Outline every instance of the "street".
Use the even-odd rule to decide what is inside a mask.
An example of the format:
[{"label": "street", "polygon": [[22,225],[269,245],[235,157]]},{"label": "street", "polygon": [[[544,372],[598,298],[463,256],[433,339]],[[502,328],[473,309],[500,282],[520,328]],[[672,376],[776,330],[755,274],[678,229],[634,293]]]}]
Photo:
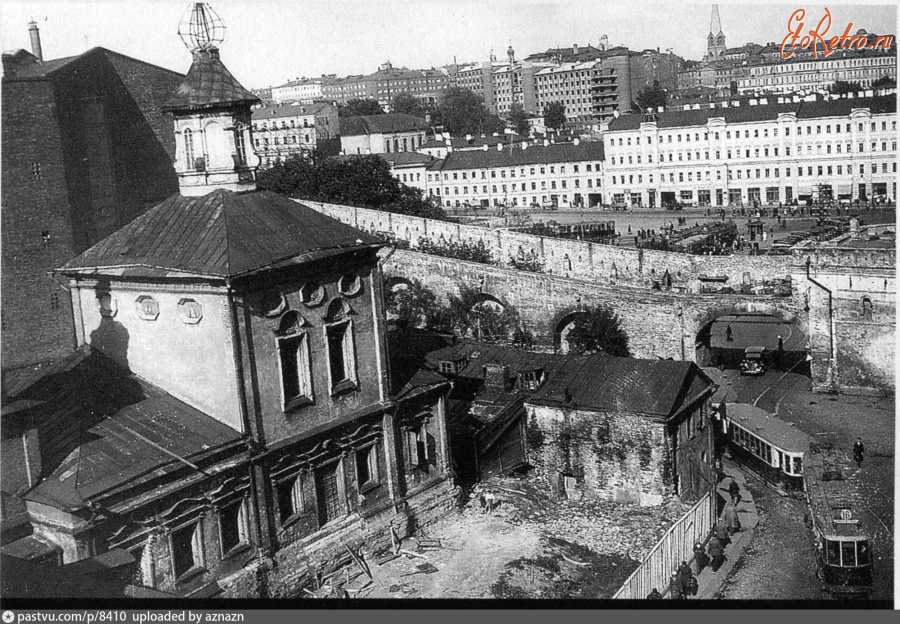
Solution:
[{"label": "street", "polygon": [[[727,401],[750,403],[775,414],[810,435],[831,440],[847,454],[842,468],[853,489],[852,498],[861,515],[864,529],[871,539],[875,553],[875,585],[872,599],[893,599],[894,497],[894,401],[884,398],[812,394],[808,377],[796,372],[768,371],[760,377],[741,376],[738,371],[726,370],[723,374],[728,392]],[[748,475],[748,482],[760,507],[760,529],[722,594],[724,598],[808,599],[821,597],[816,587],[807,588],[814,557],[809,535],[804,526],[805,503],[791,498],[783,498],[754,477]],[[850,459],[850,450],[856,437],[861,437],[866,445],[866,457],[860,470]],[[796,582],[793,574],[782,573],[797,568]]]}]

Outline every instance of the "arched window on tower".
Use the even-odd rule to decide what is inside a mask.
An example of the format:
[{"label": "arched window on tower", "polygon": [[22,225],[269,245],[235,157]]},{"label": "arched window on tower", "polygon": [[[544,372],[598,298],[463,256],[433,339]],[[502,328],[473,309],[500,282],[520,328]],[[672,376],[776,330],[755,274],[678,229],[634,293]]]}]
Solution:
[{"label": "arched window on tower", "polygon": [[185,159],[188,170],[192,170],[195,168],[194,157],[194,152],[193,133],[191,129],[185,129],[184,133],[184,137]]},{"label": "arched window on tower", "polygon": [[235,136],[235,165],[246,165],[247,161],[246,152],[246,148],[244,132],[245,128],[244,124],[237,123],[234,130]]}]

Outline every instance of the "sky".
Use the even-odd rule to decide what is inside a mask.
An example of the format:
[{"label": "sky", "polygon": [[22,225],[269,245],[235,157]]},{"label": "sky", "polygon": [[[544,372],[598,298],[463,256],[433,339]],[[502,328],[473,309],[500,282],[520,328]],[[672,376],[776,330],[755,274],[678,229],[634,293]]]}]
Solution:
[{"label": "sky", "polygon": [[[511,44],[518,59],[555,46],[598,45],[601,35],[607,34],[611,45],[624,45],[632,49],[669,48],[684,58],[699,60],[705,52],[712,4],[651,3],[635,0],[626,4],[552,0],[442,0],[392,1],[311,0],[295,2],[216,0],[210,4],[227,25],[227,40],[220,46],[223,62],[246,88],[271,87],[301,76],[368,74],[385,61],[415,69],[458,63],[487,61],[492,50],[502,59]],[[39,25],[45,60],[75,55],[92,47],[101,46],[184,74],[192,59],[177,34],[178,24],[191,7],[191,2],[14,2],[0,1],[0,49],[30,48],[28,22],[33,18]],[[823,16],[824,4],[790,3],[744,3],[719,3],[719,12],[729,48],[749,42],[780,42],[788,32],[788,18],[797,8],[806,8],[808,29]],[[831,34],[841,34],[848,23],[873,33],[897,33],[897,8],[891,4],[828,4],[833,20]]]}]

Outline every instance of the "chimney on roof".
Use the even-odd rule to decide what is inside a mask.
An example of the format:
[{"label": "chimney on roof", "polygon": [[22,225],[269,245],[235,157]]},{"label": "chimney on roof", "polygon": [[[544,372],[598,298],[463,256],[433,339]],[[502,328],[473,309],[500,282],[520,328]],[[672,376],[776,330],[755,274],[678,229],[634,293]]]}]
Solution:
[{"label": "chimney on roof", "polygon": [[859,238],[859,218],[851,218],[849,224],[850,230],[850,234],[851,238]]},{"label": "chimney on roof", "polygon": [[578,55],[579,51],[579,47],[577,43],[573,44],[573,53],[574,55]]},{"label": "chimney on roof", "polygon": [[39,30],[36,22],[32,20],[29,24],[29,32],[31,41],[32,53],[39,61],[43,61],[42,50]]},{"label": "chimney on roof", "polygon": [[508,391],[511,387],[510,381],[509,366],[492,363],[487,363],[483,368],[485,388],[496,389],[504,391]]}]

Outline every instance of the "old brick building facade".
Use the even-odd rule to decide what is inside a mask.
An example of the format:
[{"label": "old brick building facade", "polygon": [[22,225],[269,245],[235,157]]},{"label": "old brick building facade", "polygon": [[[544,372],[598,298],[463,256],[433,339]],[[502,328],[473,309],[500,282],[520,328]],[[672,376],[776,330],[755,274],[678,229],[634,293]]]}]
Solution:
[{"label": "old brick building facade", "polygon": [[530,474],[559,498],[593,498],[645,505],[660,504],[667,495],[677,495],[686,500],[698,500],[714,482],[713,432],[709,424],[709,403],[716,386],[694,363],[607,357],[600,355],[578,356],[528,352],[484,343],[464,342],[429,352],[428,365],[455,380],[450,421],[455,458],[471,457],[469,467],[478,466],[472,478],[529,465]]},{"label": "old brick building facade", "polygon": [[3,266],[2,368],[20,367],[72,352],[74,345],[71,304],[65,291],[48,276],[48,272],[107,236],[177,189],[177,182],[171,165],[175,150],[170,122],[159,109],[184,76],[99,47],[78,56],[41,62],[23,49],[3,56],[2,104]]}]

